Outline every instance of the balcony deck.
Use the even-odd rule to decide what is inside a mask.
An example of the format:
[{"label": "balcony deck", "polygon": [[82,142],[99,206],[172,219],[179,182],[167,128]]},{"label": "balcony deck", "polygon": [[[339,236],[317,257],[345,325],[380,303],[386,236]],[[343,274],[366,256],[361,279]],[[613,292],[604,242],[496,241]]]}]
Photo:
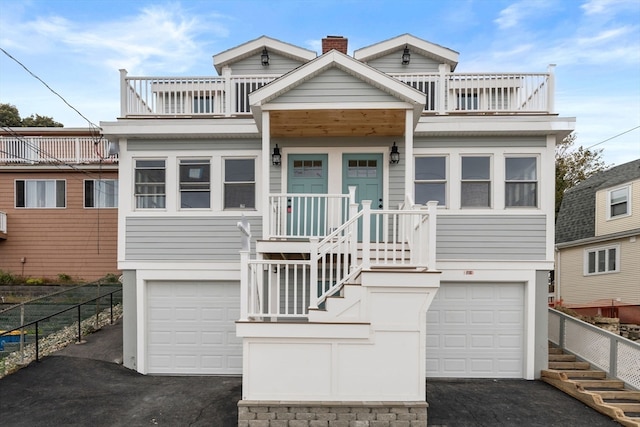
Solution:
[{"label": "balcony deck", "polygon": [[17,165],[50,164],[88,164],[103,163],[112,164],[118,162],[117,155],[109,155],[109,143],[105,138],[85,136],[81,137],[71,136],[28,136],[16,135],[4,136],[0,135],[0,164]]}]

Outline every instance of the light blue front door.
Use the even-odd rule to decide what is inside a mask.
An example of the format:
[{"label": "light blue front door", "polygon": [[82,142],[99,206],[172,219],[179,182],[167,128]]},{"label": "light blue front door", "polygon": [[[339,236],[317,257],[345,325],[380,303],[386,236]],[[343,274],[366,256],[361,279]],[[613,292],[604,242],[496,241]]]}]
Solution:
[{"label": "light blue front door", "polygon": [[[307,194],[328,194],[327,154],[290,154],[288,158],[288,172],[287,183],[288,193]],[[324,236],[327,231],[325,221],[326,201],[324,197],[311,197],[302,198],[290,197],[287,202],[287,234],[295,236]]]},{"label": "light blue front door", "polygon": [[[364,200],[371,200],[371,210],[383,209],[383,191],[382,154],[343,154],[343,192],[348,194],[348,189],[351,185],[356,187],[356,202],[360,203]],[[371,241],[375,240],[381,236],[382,228],[373,221],[371,223]],[[360,226],[358,232],[358,239],[362,240],[362,231]]]}]

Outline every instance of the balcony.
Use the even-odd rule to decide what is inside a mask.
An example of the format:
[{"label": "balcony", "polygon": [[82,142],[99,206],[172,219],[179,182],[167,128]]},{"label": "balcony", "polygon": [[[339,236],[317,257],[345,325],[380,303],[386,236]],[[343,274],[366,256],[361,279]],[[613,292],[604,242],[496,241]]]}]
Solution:
[{"label": "balcony", "polygon": [[0,136],[0,164],[14,164],[18,165],[31,164],[69,164],[106,163],[118,163],[117,155],[109,155],[109,143],[106,139],[98,137],[96,138],[88,136],[84,137],[48,136],[19,136]]},{"label": "balcony", "polygon": [[[553,114],[554,76],[552,72],[540,73],[487,73],[483,74],[453,73],[389,74],[393,77],[426,94],[424,114]],[[272,75],[237,75],[217,77],[128,77],[126,70],[121,70],[121,117],[133,118],[140,117],[231,117],[251,115],[248,94],[279,77]]]}]

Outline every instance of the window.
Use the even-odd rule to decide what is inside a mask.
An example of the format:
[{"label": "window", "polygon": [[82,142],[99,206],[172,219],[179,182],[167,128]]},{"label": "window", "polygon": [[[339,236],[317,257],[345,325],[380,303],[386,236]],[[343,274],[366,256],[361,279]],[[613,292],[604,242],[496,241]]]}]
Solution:
[{"label": "window", "polygon": [[347,176],[350,178],[358,178],[362,177],[371,178],[376,178],[378,173],[377,162],[376,160],[349,160],[347,167]]},{"label": "window", "polygon": [[624,216],[630,215],[630,211],[629,209],[630,205],[629,201],[630,193],[630,189],[628,186],[626,187],[619,188],[608,191],[607,196],[608,215],[607,216],[609,219]]},{"label": "window", "polygon": [[152,209],[165,208],[166,199],[165,190],[165,160],[135,160],[135,204],[136,208],[145,209],[149,208]]},{"label": "window", "polygon": [[424,204],[430,201],[438,201],[438,205],[446,206],[446,157],[442,156],[436,157],[415,157],[415,202],[418,204]]},{"label": "window", "polygon": [[537,207],[537,157],[509,157],[505,159],[506,174],[505,191],[505,207]]},{"label": "window", "polygon": [[461,190],[461,207],[491,207],[491,191],[490,168],[490,157],[486,156],[470,156],[466,157],[462,157]]},{"label": "window", "polygon": [[225,159],[224,164],[224,209],[255,209],[255,163],[254,159]]},{"label": "window", "polygon": [[84,180],[84,208],[118,208],[118,180],[108,179],[110,180]]},{"label": "window", "polygon": [[619,250],[618,246],[611,246],[609,247],[604,247],[585,250],[585,275],[599,274],[617,272],[619,271]]},{"label": "window", "polygon": [[210,208],[210,161],[198,159],[182,159],[179,164],[180,188],[180,208]]},{"label": "window", "polygon": [[66,208],[66,184],[65,180],[16,180],[15,195],[15,203],[17,208]]}]

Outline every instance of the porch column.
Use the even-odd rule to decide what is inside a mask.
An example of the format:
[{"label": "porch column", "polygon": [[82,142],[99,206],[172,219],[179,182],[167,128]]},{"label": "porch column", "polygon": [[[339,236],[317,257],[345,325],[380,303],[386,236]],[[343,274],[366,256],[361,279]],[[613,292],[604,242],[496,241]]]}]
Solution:
[{"label": "porch column", "polygon": [[268,111],[262,111],[262,166],[261,177],[262,175],[261,207],[263,214],[263,231],[262,238],[267,239],[270,233],[271,215],[269,204],[270,182],[271,157],[270,152],[270,115]]},{"label": "porch column", "polygon": [[412,200],[415,200],[415,196],[413,193],[414,167],[413,155],[414,133],[413,116],[415,112],[411,109],[406,110],[405,125],[405,194],[412,194]]}]

